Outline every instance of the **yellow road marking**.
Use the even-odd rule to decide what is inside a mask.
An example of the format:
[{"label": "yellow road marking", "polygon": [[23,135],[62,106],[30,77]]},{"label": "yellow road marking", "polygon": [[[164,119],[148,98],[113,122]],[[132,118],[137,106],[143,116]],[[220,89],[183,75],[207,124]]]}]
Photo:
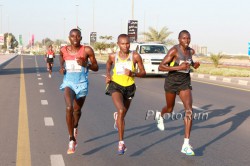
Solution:
[{"label": "yellow road marking", "polygon": [[235,89],[245,91],[250,92],[250,90],[242,88],[233,87],[231,86],[223,85],[215,83],[208,82],[204,81],[200,81],[192,79],[192,81],[197,82],[208,84],[219,86],[228,88],[233,89]]},{"label": "yellow road marking", "polygon": [[28,119],[27,109],[26,94],[25,83],[23,65],[23,58],[21,55],[21,63],[20,84],[20,88],[19,107],[19,114],[18,131],[17,150],[16,166],[31,166],[30,146],[29,132]]}]

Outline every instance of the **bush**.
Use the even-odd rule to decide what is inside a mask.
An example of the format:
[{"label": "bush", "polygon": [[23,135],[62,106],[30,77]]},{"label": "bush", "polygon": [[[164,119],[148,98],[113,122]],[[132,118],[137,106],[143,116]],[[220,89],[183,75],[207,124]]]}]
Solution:
[{"label": "bush", "polygon": [[217,54],[212,54],[210,57],[210,58],[212,61],[215,67],[217,68],[219,64],[220,59],[223,57],[221,53]]}]

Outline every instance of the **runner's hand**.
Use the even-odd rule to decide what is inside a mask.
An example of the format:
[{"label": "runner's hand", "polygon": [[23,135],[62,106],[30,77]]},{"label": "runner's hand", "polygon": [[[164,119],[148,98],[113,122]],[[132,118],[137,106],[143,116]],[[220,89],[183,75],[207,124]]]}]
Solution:
[{"label": "runner's hand", "polygon": [[200,65],[200,62],[195,62],[193,66],[196,70]]},{"label": "runner's hand", "polygon": [[107,84],[111,81],[111,77],[109,73],[107,76],[106,74],[106,84]]},{"label": "runner's hand", "polygon": [[180,66],[180,70],[186,70],[190,69],[190,64],[189,63],[185,61],[186,62],[181,63]]},{"label": "runner's hand", "polygon": [[128,76],[131,76],[132,75],[132,71],[126,68],[124,70],[124,74]]},{"label": "runner's hand", "polygon": [[66,71],[65,68],[60,68],[59,73],[63,75],[64,75]]},{"label": "runner's hand", "polygon": [[84,61],[84,59],[80,58],[75,59],[77,60],[78,65],[85,67],[87,67],[88,63],[87,61]]}]

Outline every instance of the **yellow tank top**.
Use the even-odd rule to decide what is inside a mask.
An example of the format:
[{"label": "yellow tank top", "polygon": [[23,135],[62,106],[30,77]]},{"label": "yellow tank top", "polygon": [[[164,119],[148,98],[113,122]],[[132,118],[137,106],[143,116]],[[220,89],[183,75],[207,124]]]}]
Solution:
[{"label": "yellow tank top", "polygon": [[130,51],[128,57],[126,59],[122,60],[119,56],[119,52],[116,52],[115,59],[115,64],[113,70],[112,81],[113,81],[118,84],[125,87],[129,86],[133,84],[134,84],[134,77],[129,77],[131,76],[124,75],[125,70],[124,69],[126,68],[132,71],[133,72],[135,72],[135,68],[133,62],[133,52]]}]

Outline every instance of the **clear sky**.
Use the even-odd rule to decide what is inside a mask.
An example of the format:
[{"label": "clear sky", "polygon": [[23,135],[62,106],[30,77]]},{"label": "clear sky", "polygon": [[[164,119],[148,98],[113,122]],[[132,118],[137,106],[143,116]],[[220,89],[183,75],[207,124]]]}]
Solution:
[{"label": "clear sky", "polygon": [[[196,44],[202,46],[207,46],[209,52],[217,53],[220,52],[225,52],[233,54],[239,54],[237,53],[247,54],[248,46],[248,42],[250,42],[250,0],[188,0],[134,0],[134,19],[138,20],[138,32],[147,31],[149,26],[153,27],[159,30],[165,26],[172,32],[170,38],[177,40],[179,32],[184,29],[188,30],[191,34],[192,39],[191,44]],[[83,36],[83,42],[89,42],[89,34],[93,31],[97,31],[97,37],[105,35],[113,36],[115,41],[119,33],[127,33],[127,21],[132,18],[132,0],[0,0],[1,9],[0,24],[1,22],[0,30],[4,33],[9,31],[15,35],[17,39],[19,34],[23,34],[23,41],[26,45],[32,33],[35,35],[35,41],[40,41],[47,37],[51,39],[66,39],[70,30],[78,25],[82,30]]]}]

